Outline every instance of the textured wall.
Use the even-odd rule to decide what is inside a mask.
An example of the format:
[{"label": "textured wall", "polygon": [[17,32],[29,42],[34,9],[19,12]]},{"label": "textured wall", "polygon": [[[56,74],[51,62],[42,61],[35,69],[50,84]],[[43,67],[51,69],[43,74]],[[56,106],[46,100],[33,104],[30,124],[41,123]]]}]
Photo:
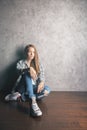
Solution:
[{"label": "textured wall", "polygon": [[39,54],[40,57],[45,68],[46,80],[46,84],[50,85],[52,90],[75,91],[87,91],[87,0],[0,0],[0,89],[7,86],[11,87],[12,83],[10,82],[14,82],[15,64],[18,59],[22,57],[22,51],[26,44],[30,43],[34,43],[37,47]]}]

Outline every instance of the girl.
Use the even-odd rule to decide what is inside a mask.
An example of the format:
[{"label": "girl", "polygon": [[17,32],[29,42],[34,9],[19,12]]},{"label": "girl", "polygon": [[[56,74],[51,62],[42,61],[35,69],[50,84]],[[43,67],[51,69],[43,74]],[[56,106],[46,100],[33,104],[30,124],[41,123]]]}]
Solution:
[{"label": "girl", "polygon": [[45,86],[45,82],[44,71],[42,65],[40,64],[37,51],[34,45],[30,44],[25,47],[25,52],[26,58],[27,59],[18,61],[17,66],[18,67],[16,67],[19,74],[21,74],[21,78],[18,79],[19,84],[17,86],[15,89],[15,91],[20,93],[21,95],[22,100],[24,100],[24,102],[27,98],[30,99],[31,103],[30,112],[32,115],[33,116],[41,116],[42,114],[42,112],[39,107],[37,103],[37,99],[38,100],[46,96],[50,93],[50,88],[47,86]]}]

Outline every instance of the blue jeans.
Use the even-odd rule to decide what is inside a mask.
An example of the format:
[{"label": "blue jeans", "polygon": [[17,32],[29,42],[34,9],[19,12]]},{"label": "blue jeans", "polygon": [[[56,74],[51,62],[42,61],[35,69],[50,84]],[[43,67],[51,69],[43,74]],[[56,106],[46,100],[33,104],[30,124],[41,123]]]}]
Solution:
[{"label": "blue jeans", "polygon": [[32,84],[32,79],[30,75],[28,74],[30,73],[25,73],[22,77],[22,78],[18,86],[17,91],[21,93],[22,97],[22,99],[25,101],[28,97],[28,99],[34,97],[37,99],[39,99],[45,96],[42,95],[44,95],[44,91],[47,90],[48,91],[48,95],[49,94],[51,90],[50,89],[48,86],[44,86],[44,89],[39,93],[37,93],[37,88],[38,86]]}]

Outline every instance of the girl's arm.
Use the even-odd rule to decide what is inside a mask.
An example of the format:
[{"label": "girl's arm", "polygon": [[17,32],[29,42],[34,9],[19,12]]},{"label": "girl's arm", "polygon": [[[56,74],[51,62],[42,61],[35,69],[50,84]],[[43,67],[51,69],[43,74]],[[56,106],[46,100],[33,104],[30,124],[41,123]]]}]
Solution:
[{"label": "girl's arm", "polygon": [[28,67],[24,60],[20,60],[19,62],[18,60],[16,67],[18,74],[21,74],[27,71],[29,71],[30,67],[29,69]]},{"label": "girl's arm", "polygon": [[30,67],[30,75],[34,81],[35,79],[36,81],[37,75],[35,69],[32,67]]},{"label": "girl's arm", "polygon": [[42,65],[40,65],[40,69],[39,80],[40,81],[38,86],[37,93],[41,92],[43,90],[45,81],[44,69]]}]

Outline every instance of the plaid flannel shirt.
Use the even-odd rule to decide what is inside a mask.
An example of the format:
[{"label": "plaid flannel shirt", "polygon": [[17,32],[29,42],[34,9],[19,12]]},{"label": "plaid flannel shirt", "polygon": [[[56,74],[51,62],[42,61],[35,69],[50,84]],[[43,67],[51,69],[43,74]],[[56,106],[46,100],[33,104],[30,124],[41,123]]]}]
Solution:
[{"label": "plaid flannel shirt", "polygon": [[[36,85],[37,84],[38,85],[41,81],[45,82],[44,71],[43,67],[40,63],[40,72],[37,76],[36,80],[34,81]],[[26,60],[21,60],[17,62],[16,68],[19,73],[20,70],[27,69],[28,69],[28,67],[26,63]]]}]

